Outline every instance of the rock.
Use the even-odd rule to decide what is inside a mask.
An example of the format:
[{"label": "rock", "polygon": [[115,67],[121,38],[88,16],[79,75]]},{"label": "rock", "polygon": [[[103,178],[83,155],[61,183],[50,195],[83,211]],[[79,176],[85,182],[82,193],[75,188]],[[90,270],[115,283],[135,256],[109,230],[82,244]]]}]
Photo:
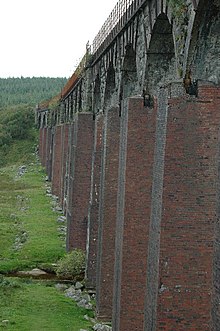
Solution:
[{"label": "rock", "polygon": [[75,287],[77,289],[82,289],[84,286],[82,283],[78,282],[76,282]]},{"label": "rock", "polygon": [[62,223],[66,222],[66,217],[65,216],[62,216],[58,217],[57,221],[58,223]]},{"label": "rock", "polygon": [[68,297],[73,298],[71,297],[75,296],[76,291],[74,285],[65,290],[65,296]]},{"label": "rock", "polygon": [[79,302],[81,300],[82,292],[80,289],[75,291],[75,296],[74,294],[73,299],[77,302]]},{"label": "rock", "polygon": [[102,326],[103,325],[98,323],[93,326],[93,330],[97,331],[101,330]]},{"label": "rock", "polygon": [[9,323],[9,320],[5,320],[7,319],[3,320],[2,319],[2,324],[6,325],[7,324]]},{"label": "rock", "polygon": [[112,328],[110,326],[98,323],[97,324],[93,326],[93,330],[98,331],[112,331]]},{"label": "rock", "polygon": [[91,300],[90,296],[88,296],[90,295],[86,293],[82,295],[82,299],[86,300],[88,302],[92,301]]},{"label": "rock", "polygon": [[24,175],[24,174],[26,171],[27,167],[24,165],[20,167],[19,167],[17,175],[20,176]]},{"label": "rock", "polygon": [[56,212],[62,212],[63,211],[61,207],[59,206],[57,206],[54,208]]},{"label": "rock", "polygon": [[65,284],[61,284],[59,283],[55,285],[55,288],[60,291],[63,292],[69,287]]},{"label": "rock", "polygon": [[34,277],[42,276],[47,274],[46,272],[40,269],[36,268],[35,268],[30,271],[19,271],[18,274],[23,275],[36,276]]},{"label": "rock", "polygon": [[84,315],[84,319],[93,323],[94,325],[96,322],[96,320],[95,319],[88,316],[89,315]]},{"label": "rock", "polygon": [[84,308],[87,308],[85,307],[89,304],[88,303],[85,299],[81,299],[77,304],[77,306]]}]

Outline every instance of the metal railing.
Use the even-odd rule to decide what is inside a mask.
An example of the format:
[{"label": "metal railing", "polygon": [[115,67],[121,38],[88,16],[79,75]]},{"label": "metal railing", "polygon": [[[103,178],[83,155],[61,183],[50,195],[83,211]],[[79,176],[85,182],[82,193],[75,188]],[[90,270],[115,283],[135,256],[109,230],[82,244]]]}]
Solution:
[{"label": "metal railing", "polygon": [[103,52],[110,44],[116,36],[124,27],[140,8],[147,0],[119,0],[107,19],[94,39],[90,48],[87,44],[87,51],[85,55],[77,67],[75,71],[66,84],[62,90],[61,95],[61,99],[65,99],[69,94],[78,81],[87,64],[90,55],[92,55],[92,62],[96,61]]},{"label": "metal railing", "polygon": [[109,16],[106,20],[98,33],[94,39],[92,45],[92,54],[97,58],[103,51],[112,41],[115,37],[122,29],[128,22],[142,5],[147,1],[145,0],[119,0]]}]

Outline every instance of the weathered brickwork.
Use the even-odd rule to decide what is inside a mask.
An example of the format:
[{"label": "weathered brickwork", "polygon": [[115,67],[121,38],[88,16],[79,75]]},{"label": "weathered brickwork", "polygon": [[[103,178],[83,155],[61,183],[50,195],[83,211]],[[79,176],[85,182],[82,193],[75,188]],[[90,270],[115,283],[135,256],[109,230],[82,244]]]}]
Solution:
[{"label": "weathered brickwork", "polygon": [[[99,46],[102,34],[94,41],[95,53],[88,52],[62,92],[57,107],[38,109],[36,119],[40,129],[39,146],[39,156],[52,182],[52,192],[58,196],[67,218],[67,251],[81,247],[86,253],[86,287],[96,290],[96,309],[98,319],[112,322],[113,331],[219,331],[220,319],[220,211],[220,148],[220,75],[219,40],[220,0],[182,0],[178,1],[146,0],[133,0],[130,7],[127,0],[121,0],[113,13],[116,24]],[[128,6],[125,14],[121,5]],[[107,33],[103,27],[100,33]]]},{"label": "weathered brickwork", "polygon": [[53,136],[52,129],[48,127],[47,128],[47,141],[46,158],[46,172],[48,176],[48,180],[51,181],[52,175],[52,161],[53,155],[52,156],[53,147],[52,149],[53,143]]},{"label": "weathered brickwork", "polygon": [[101,182],[102,188],[101,187],[102,194],[100,198],[102,201],[100,205],[99,226],[99,238],[97,268],[97,313],[100,319],[111,321],[112,313],[113,287],[114,267],[115,239],[116,224],[117,202],[118,179],[119,157],[119,139],[120,127],[119,108],[113,108],[108,110],[105,116],[105,130],[104,134],[105,136],[103,156],[102,167],[103,167],[104,175]]},{"label": "weathered brickwork", "polygon": [[[155,139],[156,117],[156,109],[144,107],[142,98],[131,98],[125,110],[127,118],[126,125],[126,151],[122,147],[120,158],[125,158],[125,169],[126,167],[124,186],[124,211],[118,215],[118,226],[116,230],[116,235],[121,251],[117,257],[116,264],[116,269],[115,273],[119,272],[119,276],[115,280],[119,284],[115,283],[114,301],[118,302],[118,306],[113,315],[113,327],[115,331],[124,330],[142,330],[144,319],[144,308],[145,294],[144,289],[146,285],[146,273],[147,253],[149,226],[150,221],[152,181]],[[122,133],[120,138],[124,139]]]},{"label": "weathered brickwork", "polygon": [[47,128],[43,128],[42,131],[42,143],[43,141],[42,146],[42,164],[45,168],[46,164],[47,148],[47,142],[48,144],[47,135]]},{"label": "weathered brickwork", "polygon": [[61,161],[62,167],[61,179],[60,190],[60,194],[61,198],[60,200],[63,210],[65,210],[66,206],[66,199],[67,191],[66,193],[67,185],[67,171],[68,153],[68,149],[69,131],[69,124],[64,124],[62,127],[62,153],[61,157],[62,157]]},{"label": "weathered brickwork", "polygon": [[164,173],[163,212],[161,226],[160,261],[159,289],[157,319],[157,329],[170,330],[201,330],[201,324],[203,330],[211,330],[211,319],[213,287],[213,272],[215,227],[217,214],[217,193],[219,152],[218,148],[220,118],[218,97],[220,90],[212,87],[199,88],[199,98],[185,98],[170,100],[169,109]]},{"label": "weathered brickwork", "polygon": [[92,168],[92,176],[90,202],[88,217],[88,222],[87,245],[87,258],[86,279],[86,283],[88,288],[96,289],[96,279],[97,259],[98,237],[98,227],[99,213],[100,191],[101,165],[101,161],[103,141],[103,116],[96,117],[95,127],[94,144]]},{"label": "weathered brickwork", "polygon": [[74,167],[72,175],[71,189],[72,196],[71,194],[70,201],[71,207],[69,208],[70,214],[68,233],[68,249],[78,248],[86,250],[87,226],[89,202],[90,195],[91,181],[91,172],[92,158],[93,144],[94,126],[94,122],[92,119],[92,114],[80,113],[82,114],[78,114],[77,125],[77,130],[75,127],[76,140],[74,160]]},{"label": "weathered brickwork", "polygon": [[44,142],[43,139],[43,128],[40,128],[39,131],[39,149],[38,154],[39,152],[39,158],[42,164],[42,150]]},{"label": "weathered brickwork", "polygon": [[61,159],[62,151],[62,134],[61,136],[62,130],[61,132],[62,128],[60,125],[58,127],[57,125],[54,131],[53,150],[52,170],[52,193],[57,196],[60,200],[60,188],[61,184],[62,164]]}]

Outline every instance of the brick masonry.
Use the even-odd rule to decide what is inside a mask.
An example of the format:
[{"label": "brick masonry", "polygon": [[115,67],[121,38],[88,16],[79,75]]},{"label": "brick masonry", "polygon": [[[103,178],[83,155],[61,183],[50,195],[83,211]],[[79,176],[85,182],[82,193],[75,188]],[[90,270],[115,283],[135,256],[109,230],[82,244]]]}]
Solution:
[{"label": "brick masonry", "polygon": [[100,199],[99,227],[98,240],[97,265],[97,314],[100,319],[110,321],[112,316],[113,285],[114,269],[115,241],[116,222],[117,204],[118,177],[119,157],[119,144],[120,126],[119,109],[116,107],[107,111],[105,115],[105,122],[103,144],[102,167]]},{"label": "brick masonry", "polygon": [[69,135],[69,131],[70,125],[68,124],[64,124],[62,127],[62,151],[61,158],[62,170],[61,177],[60,196],[61,196],[60,201],[62,207],[65,212],[66,205],[67,185],[67,170],[68,154],[68,150],[69,144],[68,146]]},{"label": "brick masonry", "polygon": [[43,128],[40,128],[39,131],[39,149],[38,154],[39,152],[39,158],[42,164],[42,150],[44,141],[43,140]]},{"label": "brick masonry", "polygon": [[[219,301],[219,290],[216,286],[219,267],[219,254],[215,247],[215,240],[219,238],[216,226],[217,222],[218,203],[217,199],[218,193],[219,142],[220,108],[220,89],[208,86],[200,86],[198,97],[175,99],[169,101],[169,109],[164,173],[163,208],[161,223],[161,228],[159,274],[158,286],[159,290],[157,306],[157,330],[202,330],[219,330],[219,309],[217,305]],[[210,316],[215,316],[214,320]]]},{"label": "brick masonry", "polygon": [[95,121],[94,148],[93,152],[92,169],[91,184],[90,203],[88,215],[88,222],[87,245],[87,257],[86,278],[86,282],[87,288],[96,288],[96,274],[97,262],[98,228],[99,213],[100,191],[101,165],[101,161],[103,136],[103,116],[97,116]]},{"label": "brick masonry", "polygon": [[58,196],[59,200],[61,198],[60,193],[61,182],[62,166],[62,126],[60,125],[55,127],[54,133],[53,146],[53,151],[52,170],[52,193],[57,196]]},{"label": "brick masonry", "polygon": [[48,128],[40,129],[39,153],[42,164],[46,166],[48,173],[51,164],[53,193],[63,198],[67,195],[66,211],[68,222],[67,249],[80,248],[87,251],[87,286],[97,290],[97,316],[103,320],[112,320],[114,331],[153,330],[197,331],[202,330],[218,330],[220,322],[219,302],[220,298],[219,273],[220,267],[219,230],[219,166],[220,88],[200,81],[198,89],[198,97],[192,96],[170,97],[168,89],[161,89],[153,108],[144,107],[142,97],[129,98],[123,102],[121,117],[118,108],[113,108],[92,120],[92,114],[79,114],[75,116],[74,123],[60,125],[52,129]]},{"label": "brick masonry", "polygon": [[71,165],[71,172],[70,185],[69,189],[71,193],[69,197],[68,215],[68,225],[67,246],[69,250],[76,248],[86,250],[87,230],[87,225],[89,204],[91,184],[91,171],[93,147],[94,123],[91,113],[79,113],[76,120],[75,120],[73,136],[74,150],[72,154]]},{"label": "brick masonry", "polygon": [[130,98],[125,104],[122,116],[120,152],[118,203],[116,238],[116,252],[115,271],[114,294],[113,328],[115,331],[124,330],[142,330],[144,321],[144,307],[145,295],[144,290],[146,283],[147,246],[150,220],[153,167],[155,138],[156,116],[156,109],[144,107],[143,102],[143,98]]},{"label": "brick masonry", "polygon": [[45,168],[46,167],[47,151],[47,142],[48,144],[47,135],[47,128],[43,128],[42,131],[42,142],[43,140],[42,147],[42,164]]},{"label": "brick masonry", "polygon": [[52,171],[52,153],[53,147],[52,149],[53,143],[53,136],[52,129],[48,127],[47,128],[47,142],[46,159],[46,172],[48,176],[48,180],[51,181]]},{"label": "brick masonry", "polygon": [[[220,163],[219,142],[220,113],[219,26],[220,12],[219,0],[195,0],[173,6],[172,1],[149,1],[136,1],[129,9],[133,13],[130,21],[119,22],[125,24],[112,42],[104,51],[98,52],[85,70],[62,97],[62,105],[52,112],[53,129],[40,128],[39,156],[52,181],[52,191],[63,201],[66,197],[66,203],[63,207],[67,216],[67,250],[80,247],[87,252],[87,287],[94,288],[96,282],[97,316],[103,320],[112,320],[113,331],[220,331],[220,224],[219,220],[220,180],[219,175]],[[50,111],[46,122],[45,111],[40,111],[38,123],[42,126],[50,122]],[[153,108],[143,106],[143,98],[150,106],[155,95]],[[63,120],[72,122],[66,132],[66,124],[60,125]],[[94,112],[95,121],[91,114],[81,112],[89,109]],[[136,8],[137,3],[142,3],[141,11]],[[141,97],[124,98],[135,94]],[[66,116],[61,115],[65,106]],[[103,114],[105,108],[110,109]]]}]

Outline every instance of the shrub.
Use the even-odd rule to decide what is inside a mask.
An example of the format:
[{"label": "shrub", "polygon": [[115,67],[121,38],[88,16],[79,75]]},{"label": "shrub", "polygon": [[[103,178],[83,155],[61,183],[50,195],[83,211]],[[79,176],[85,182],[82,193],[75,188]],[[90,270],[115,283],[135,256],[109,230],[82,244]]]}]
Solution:
[{"label": "shrub", "polygon": [[56,272],[57,276],[64,278],[63,277],[70,279],[74,279],[78,276],[82,275],[85,271],[85,254],[82,250],[78,249],[76,249],[66,254],[62,259],[58,261],[58,264]]},{"label": "shrub", "polygon": [[22,288],[22,284],[18,281],[20,280],[12,279],[14,280],[7,278],[6,278],[2,275],[0,275],[0,289],[11,289]]}]

